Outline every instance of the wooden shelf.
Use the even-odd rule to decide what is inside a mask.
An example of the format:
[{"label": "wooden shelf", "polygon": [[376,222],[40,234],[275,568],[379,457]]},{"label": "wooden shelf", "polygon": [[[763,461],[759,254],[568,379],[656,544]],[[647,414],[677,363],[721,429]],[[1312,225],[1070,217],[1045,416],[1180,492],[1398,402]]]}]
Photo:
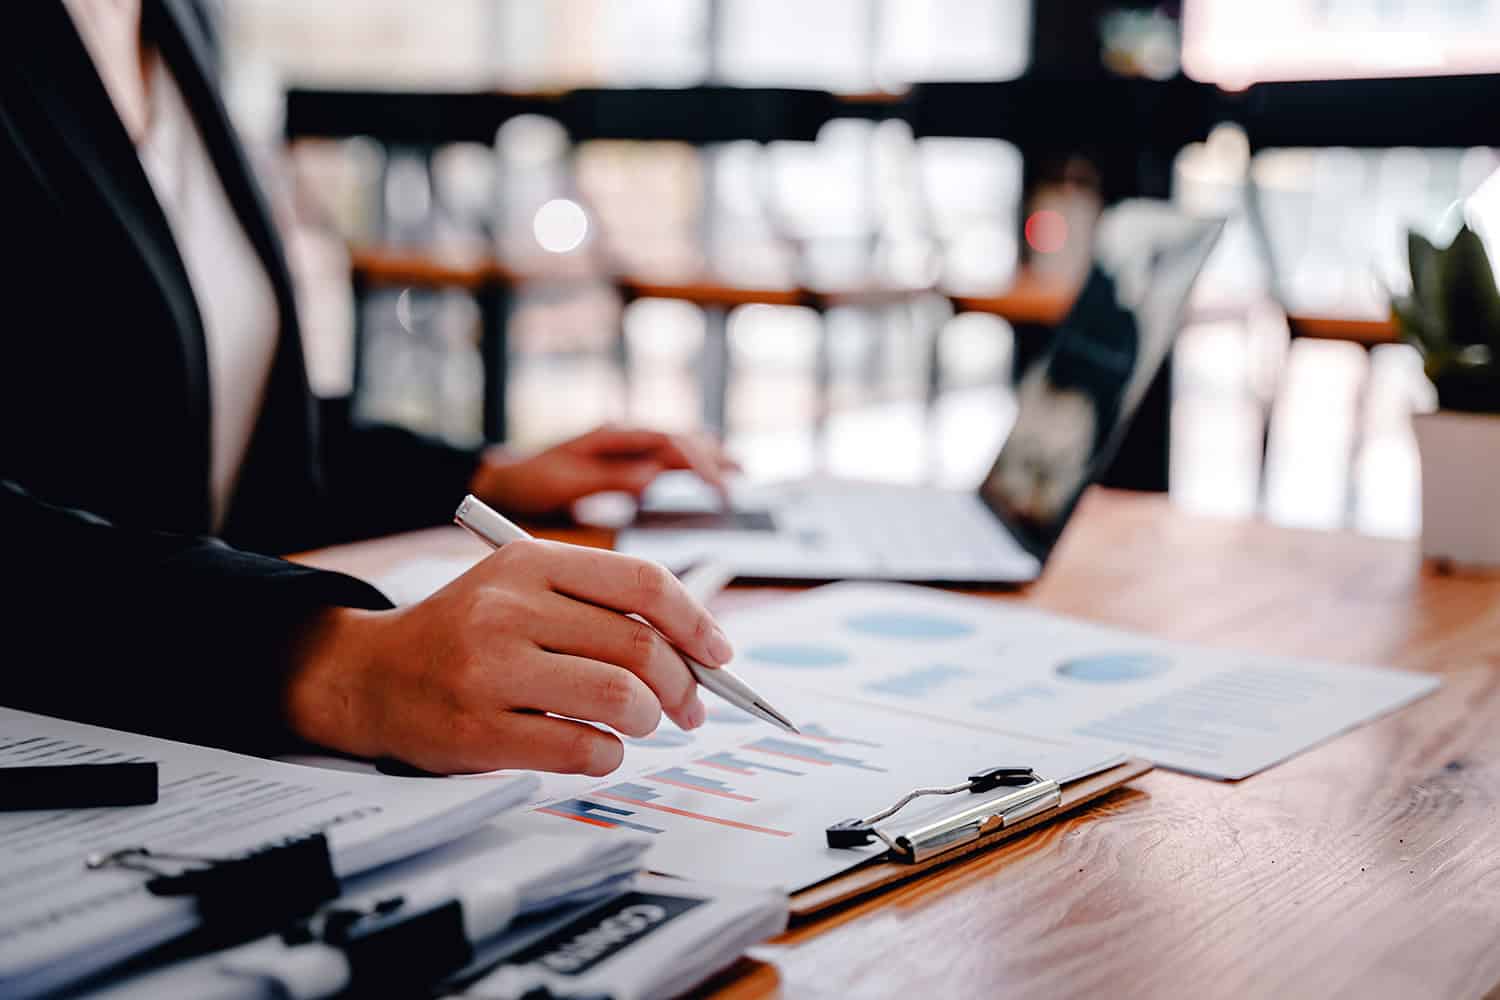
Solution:
[{"label": "wooden shelf", "polygon": [[1079,287],[1077,283],[1039,275],[1023,268],[1008,288],[989,294],[950,294],[949,297],[957,310],[991,314],[1013,322],[1055,326],[1065,318],[1077,295]]},{"label": "wooden shelf", "polygon": [[1288,325],[1294,337],[1300,337],[1353,342],[1367,347],[1390,343],[1399,343],[1401,338],[1393,319],[1356,318],[1293,313],[1287,315]]}]

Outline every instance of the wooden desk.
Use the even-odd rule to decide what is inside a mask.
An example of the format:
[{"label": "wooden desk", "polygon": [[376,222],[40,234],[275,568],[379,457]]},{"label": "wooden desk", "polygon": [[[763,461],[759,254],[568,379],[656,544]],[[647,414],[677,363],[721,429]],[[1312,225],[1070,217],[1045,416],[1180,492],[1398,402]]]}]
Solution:
[{"label": "wooden desk", "polygon": [[[828,920],[794,931],[720,979],[720,995],[732,997],[1021,996],[1479,996],[1500,985],[1500,579],[1443,577],[1423,568],[1411,544],[1189,517],[1159,498],[1095,490],[1087,499],[1042,582],[1013,600],[1168,637],[1256,651],[1400,666],[1443,674],[1444,688],[1420,702],[1248,780],[1231,785],[1158,771],[1077,818]],[[316,554],[311,561],[372,574],[415,552],[473,551],[455,530],[440,530]],[[560,536],[588,545],[609,541],[604,531],[572,531]],[[773,597],[776,591],[738,590],[726,595],[726,604]]]}]

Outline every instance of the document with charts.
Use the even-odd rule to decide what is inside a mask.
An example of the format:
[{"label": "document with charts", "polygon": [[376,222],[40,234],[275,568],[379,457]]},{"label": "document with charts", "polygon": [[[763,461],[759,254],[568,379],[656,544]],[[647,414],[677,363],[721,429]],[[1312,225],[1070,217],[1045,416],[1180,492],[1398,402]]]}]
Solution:
[{"label": "document with charts", "polygon": [[[694,733],[682,732],[666,721],[650,738],[628,739],[625,765],[610,777],[543,776],[542,798],[499,822],[509,831],[591,830],[601,836],[646,835],[651,843],[642,862],[647,869],[674,876],[791,892],[833,876],[878,853],[876,848],[833,850],[826,846],[825,829],[840,820],[872,814],[917,787],[958,784],[977,771],[1000,765],[1030,766],[1043,776],[1063,782],[1095,773],[1123,760],[1119,754],[1094,746],[1069,746],[1027,737],[977,732],[789,688],[756,686],[799,724],[800,736],[777,731],[705,692],[710,720]],[[912,808],[913,818],[952,808],[952,799]]]},{"label": "document with charts", "polygon": [[1246,777],[1436,689],[1437,678],[1399,670],[1315,662],[1215,649],[1160,639],[1043,612],[1015,603],[973,598],[920,587],[850,583],[825,587],[728,616],[723,623],[737,647],[736,669],[756,686],[782,683],[993,730],[1090,743],[1154,761],[1160,766],[1220,779]]}]

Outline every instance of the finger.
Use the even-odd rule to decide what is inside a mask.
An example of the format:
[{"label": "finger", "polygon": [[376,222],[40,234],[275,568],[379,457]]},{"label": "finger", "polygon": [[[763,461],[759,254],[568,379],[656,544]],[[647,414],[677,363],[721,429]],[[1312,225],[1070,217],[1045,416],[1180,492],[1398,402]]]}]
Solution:
[{"label": "finger", "polygon": [[672,442],[688,460],[691,469],[702,478],[722,491],[725,485],[724,478],[724,469],[717,446],[711,440],[701,436],[690,435],[673,438]]},{"label": "finger", "polygon": [[724,454],[716,441],[708,436],[672,435],[648,430],[602,427],[578,439],[574,444],[584,453],[603,459],[651,458],[660,464],[658,472],[667,469],[683,469],[692,471],[727,497],[724,475],[738,468]]},{"label": "finger", "polygon": [[732,509],[733,503],[727,477],[734,469],[716,440],[708,436],[698,435],[690,439],[695,464],[694,471],[710,485],[714,488],[724,509]]},{"label": "finger", "polygon": [[661,474],[666,468],[662,462],[654,458],[625,461],[603,462],[586,476],[588,489],[582,492],[624,491],[639,497]]},{"label": "finger", "polygon": [[744,471],[741,463],[726,451],[721,449],[720,456],[721,465],[726,474],[735,473],[741,473]]},{"label": "finger", "polygon": [[658,697],[640,677],[625,667],[583,656],[549,652],[515,663],[503,674],[504,691],[497,692],[497,697],[514,708],[548,712],[606,725],[628,736],[645,736],[655,731],[660,722],[662,710]]},{"label": "finger", "polygon": [[613,552],[568,545],[551,546],[538,567],[551,589],[581,601],[643,616],[675,646],[706,665],[715,666],[726,664],[734,654],[727,638],[709,613],[685,590],[678,579],[658,564]]},{"label": "finger", "polygon": [[729,483],[729,476],[742,471],[741,467],[727,452],[718,438],[708,434],[699,434],[695,438],[708,460],[716,466],[718,478],[713,481],[727,509],[733,506]]},{"label": "finger", "polygon": [[722,471],[740,471],[740,465],[729,453],[720,438],[712,433],[703,432],[694,435],[694,439],[712,458]]},{"label": "finger", "polygon": [[577,468],[568,470],[561,487],[568,495],[575,498],[606,491],[623,491],[639,497],[664,470],[662,463],[655,459],[644,459],[625,461],[616,461],[584,459]]},{"label": "finger", "polygon": [[[545,605],[533,631],[533,640],[550,651],[586,658],[585,662],[601,662],[625,669],[651,689],[656,704],[681,728],[694,729],[707,717],[695,680],[679,653],[650,625],[616,612],[555,594],[555,607]],[[630,735],[645,735],[622,727],[609,719],[593,715],[583,717],[605,722]]]},{"label": "finger", "polygon": [[719,461],[715,448],[690,436],[671,436],[663,440],[656,453],[657,458],[666,468],[690,470],[723,495],[725,491],[724,470]]},{"label": "finger", "polygon": [[516,769],[604,776],[618,768],[623,758],[624,747],[619,737],[587,723],[544,715],[530,715],[512,712],[502,714],[497,724],[498,738],[487,763],[472,770]]},{"label": "finger", "polygon": [[606,426],[596,429],[575,440],[574,444],[581,452],[603,457],[614,456],[644,456],[654,454],[670,436],[660,431]]}]

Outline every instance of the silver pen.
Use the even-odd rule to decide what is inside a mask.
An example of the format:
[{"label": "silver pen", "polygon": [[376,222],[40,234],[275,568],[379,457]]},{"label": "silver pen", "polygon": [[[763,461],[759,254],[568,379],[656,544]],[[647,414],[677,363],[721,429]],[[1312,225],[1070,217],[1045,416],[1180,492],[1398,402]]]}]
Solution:
[{"label": "silver pen", "polygon": [[[799,733],[798,729],[739,677],[726,667],[710,668],[677,650],[698,683],[746,713],[792,733]],[[467,495],[454,514],[454,522],[491,547],[497,549],[511,542],[531,538],[528,533],[472,495]],[[731,574],[718,565],[710,564],[698,567],[682,581],[697,600],[705,601],[729,582]]]}]

